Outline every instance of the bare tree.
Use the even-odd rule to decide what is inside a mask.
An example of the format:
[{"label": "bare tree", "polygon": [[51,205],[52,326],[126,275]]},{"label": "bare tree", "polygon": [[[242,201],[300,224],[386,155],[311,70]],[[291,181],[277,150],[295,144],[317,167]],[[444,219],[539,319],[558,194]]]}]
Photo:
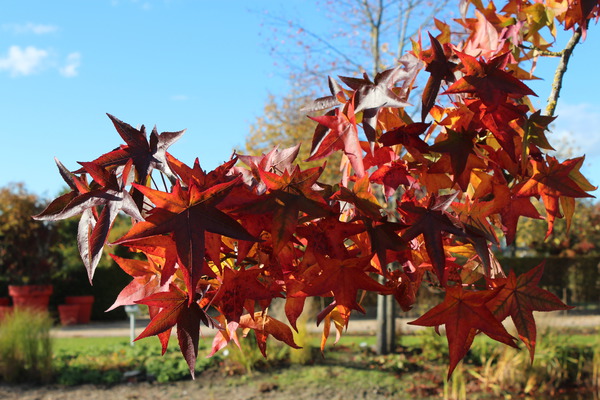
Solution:
[{"label": "bare tree", "polygon": [[365,72],[373,75],[395,64],[397,59],[409,48],[411,38],[416,38],[419,33],[432,27],[434,23],[434,15],[438,15],[448,8],[448,4],[457,0],[428,1],[424,0],[328,0],[315,2],[316,8],[315,13],[321,13],[327,16],[330,21],[327,27],[317,26],[292,18],[269,14],[265,15],[266,23],[277,37],[288,37],[286,41],[269,40],[272,56],[286,68],[286,72],[296,85],[308,90],[319,87],[325,82],[324,77],[328,75],[343,75],[354,74],[358,71]]}]

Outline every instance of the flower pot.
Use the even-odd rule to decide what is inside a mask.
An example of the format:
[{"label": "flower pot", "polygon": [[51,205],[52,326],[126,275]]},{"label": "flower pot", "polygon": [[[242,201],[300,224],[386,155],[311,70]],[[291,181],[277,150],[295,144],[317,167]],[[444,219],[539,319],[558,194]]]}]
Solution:
[{"label": "flower pot", "polygon": [[12,297],[14,308],[29,308],[41,311],[47,311],[50,296],[54,288],[50,285],[31,285],[19,286],[9,285],[9,295]]},{"label": "flower pot", "polygon": [[73,325],[77,323],[79,314],[80,306],[77,304],[65,304],[58,306],[59,317],[60,319],[61,325],[65,326],[69,325]]},{"label": "flower pot", "polygon": [[90,322],[93,302],[94,302],[94,296],[66,296],[66,304],[75,304],[79,305],[79,314],[77,322],[79,324],[86,324]]}]

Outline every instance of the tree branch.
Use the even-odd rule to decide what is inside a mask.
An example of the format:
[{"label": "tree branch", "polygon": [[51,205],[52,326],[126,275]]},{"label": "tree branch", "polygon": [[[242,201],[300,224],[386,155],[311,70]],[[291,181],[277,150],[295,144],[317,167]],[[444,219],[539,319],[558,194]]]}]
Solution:
[{"label": "tree branch", "polygon": [[549,116],[553,116],[555,111],[562,86],[563,77],[567,70],[569,60],[574,49],[581,39],[582,33],[582,29],[580,26],[573,34],[566,46],[561,52],[559,63],[555,72],[551,93],[547,101],[547,107],[546,105],[545,115]]}]

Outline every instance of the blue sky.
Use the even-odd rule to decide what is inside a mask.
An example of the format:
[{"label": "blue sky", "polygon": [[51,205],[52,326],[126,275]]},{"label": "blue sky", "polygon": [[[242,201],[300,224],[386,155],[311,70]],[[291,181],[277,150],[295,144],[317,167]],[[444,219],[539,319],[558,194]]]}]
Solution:
[{"label": "blue sky", "polygon": [[[284,94],[288,87],[268,51],[268,29],[262,26],[264,9],[309,19],[312,1],[208,1],[160,0],[28,1],[5,1],[0,8],[0,111],[0,187],[12,182],[25,182],[29,189],[44,196],[53,197],[64,186],[53,161],[55,155],[70,169],[78,168],[77,161],[87,161],[122,144],[106,113],[110,113],[134,126],[145,124],[150,130],[155,123],[160,131],[172,131],[187,128],[186,134],[170,150],[178,158],[190,164],[198,156],[204,169],[211,169],[229,158],[233,148],[242,146],[250,124],[261,112],[269,93]],[[577,48],[570,64],[558,110],[558,118],[551,139],[569,133],[569,144],[587,155],[584,172],[593,184],[600,185],[600,81],[595,75],[600,64],[600,27],[592,25],[586,42]],[[536,75],[551,79],[555,63],[554,59],[540,66]],[[543,101],[548,97],[549,85],[547,81],[530,84]]]}]

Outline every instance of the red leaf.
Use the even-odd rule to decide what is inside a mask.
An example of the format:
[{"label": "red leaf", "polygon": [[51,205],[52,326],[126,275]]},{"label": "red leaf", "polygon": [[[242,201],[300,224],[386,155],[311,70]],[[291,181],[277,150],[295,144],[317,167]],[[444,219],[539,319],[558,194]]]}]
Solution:
[{"label": "red leaf", "polygon": [[358,258],[351,258],[342,260],[319,257],[318,262],[322,269],[322,273],[317,277],[308,282],[308,286],[303,290],[306,294],[314,296],[322,296],[332,292],[336,303],[336,307],[347,325],[351,310],[356,310],[364,313],[364,308],[357,303],[357,294],[360,289],[384,293],[388,292],[388,288],[382,285],[369,276],[368,273],[372,268],[370,264],[372,256]]},{"label": "red leaf", "polygon": [[135,303],[144,304],[148,306],[161,308],[161,311],[153,318],[145,329],[135,340],[159,334],[175,326],[180,315],[186,307],[187,299],[187,294],[174,285],[170,284],[168,292],[163,292],[155,293],[148,297],[137,301]]},{"label": "red leaf", "polygon": [[289,326],[276,319],[261,312],[257,312],[252,315],[247,314],[241,317],[239,326],[246,329],[253,329],[256,335],[258,347],[265,358],[267,356],[266,349],[266,341],[268,336],[271,335],[276,339],[285,343],[290,347],[298,349],[301,348],[294,342],[293,333]]},{"label": "red leaf", "polygon": [[189,190],[185,190],[177,183],[170,194],[137,185],[138,189],[151,201],[157,205],[146,220],[133,226],[130,231],[114,243],[120,244],[146,238],[151,236],[172,233],[176,246],[179,263],[182,268],[189,294],[190,305],[193,300],[195,289],[201,275],[208,273],[205,269],[205,231],[216,233],[236,239],[251,241],[258,241],[251,235],[233,218],[216,208],[213,203],[219,202],[223,192],[234,183],[228,182],[223,186],[217,185],[201,192],[198,187],[193,184]]},{"label": "red leaf", "polygon": [[431,74],[423,91],[421,116],[423,123],[431,109],[435,103],[442,81],[451,82],[455,81],[453,70],[457,65],[449,60],[449,56],[446,55],[442,46],[438,40],[428,33],[430,38],[432,55],[430,59],[425,61],[427,65],[426,70]]},{"label": "red leaf", "polygon": [[446,295],[444,301],[433,308],[416,320],[408,323],[413,325],[430,326],[436,326],[445,325],[449,348],[450,365],[448,375],[448,380],[458,362],[465,356],[471,345],[475,335],[480,331],[494,339],[513,347],[517,347],[512,337],[486,306],[486,304],[499,294],[500,290],[471,291],[465,290],[460,286],[446,287]]},{"label": "red leaf", "polygon": [[545,311],[566,310],[574,308],[564,304],[557,296],[537,286],[543,274],[544,263],[541,264],[527,272],[516,277],[514,270],[510,271],[508,277],[495,280],[494,284],[503,285],[500,289],[498,295],[487,303],[488,307],[500,321],[504,320],[507,316],[511,316],[520,338],[529,350],[532,363],[534,358],[536,341],[536,327],[532,311]]},{"label": "red leaf", "polygon": [[138,301],[146,298],[162,289],[167,289],[162,286],[156,270],[152,262],[133,259],[127,259],[111,254],[112,257],[122,270],[134,278],[119,294],[112,306],[106,310],[108,312],[122,305],[130,305],[134,304]]},{"label": "red leaf", "polygon": [[530,179],[519,186],[516,195],[520,197],[541,196],[547,213],[548,230],[547,231],[547,238],[553,230],[554,220],[562,217],[560,210],[559,201],[561,197],[574,198],[594,197],[586,192],[586,190],[595,190],[581,175],[579,171],[583,161],[583,157],[567,160],[560,164],[554,157],[547,156],[546,162],[538,161],[532,161],[534,171]]},{"label": "red leaf", "polygon": [[353,103],[349,102],[345,112],[337,108],[323,116],[317,117],[308,117],[319,123],[315,131],[312,142],[311,155],[306,161],[318,160],[328,156],[334,151],[341,150],[347,155],[355,172],[358,177],[362,177],[365,173],[363,162],[362,149],[358,137],[358,133],[354,113]]},{"label": "red leaf", "polygon": [[410,226],[407,230],[403,232],[401,238],[407,242],[422,234],[428,254],[437,276],[442,285],[446,284],[445,266],[446,262],[446,257],[443,244],[443,236],[442,232],[446,232],[459,236],[464,236],[465,234],[461,228],[454,222],[450,219],[449,214],[446,209],[458,193],[448,196],[431,197],[429,206],[426,208],[414,205],[412,202],[402,202],[397,210],[402,214],[406,215],[407,222]]},{"label": "red leaf", "polygon": [[226,318],[228,322],[239,322],[241,316],[243,312],[244,306],[247,300],[252,300],[256,301],[265,300],[270,300],[276,297],[281,297],[281,288],[275,285],[270,287],[260,282],[261,276],[265,271],[257,268],[236,271],[224,265],[223,270],[223,274],[221,278],[222,284],[215,295],[212,300],[213,305],[219,309]]}]

